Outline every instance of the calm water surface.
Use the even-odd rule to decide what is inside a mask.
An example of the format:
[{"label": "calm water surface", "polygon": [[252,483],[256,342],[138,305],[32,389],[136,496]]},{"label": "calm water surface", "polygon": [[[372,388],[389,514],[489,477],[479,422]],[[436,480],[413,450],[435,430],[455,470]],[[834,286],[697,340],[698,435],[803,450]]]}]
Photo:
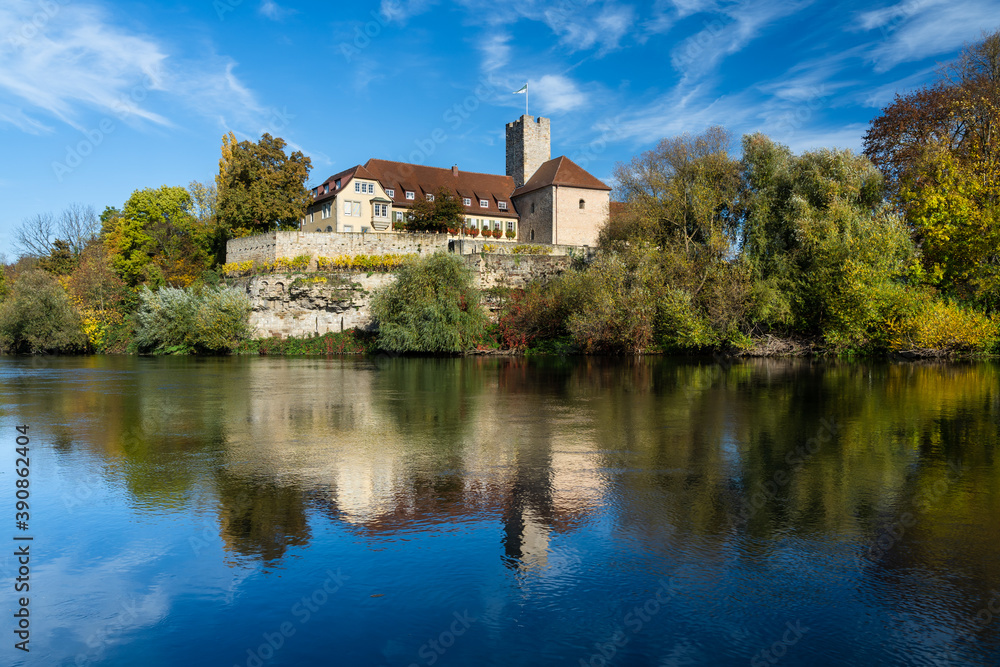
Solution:
[{"label": "calm water surface", "polygon": [[1000,373],[996,365],[855,364],[761,361],[722,366],[706,362],[488,359],[152,359],[95,357],[40,359],[0,358],[0,491],[7,514],[0,538],[14,545],[15,424],[28,423],[31,437],[31,654],[14,650],[14,549],[4,548],[0,664],[149,666],[376,665],[1000,665]]}]

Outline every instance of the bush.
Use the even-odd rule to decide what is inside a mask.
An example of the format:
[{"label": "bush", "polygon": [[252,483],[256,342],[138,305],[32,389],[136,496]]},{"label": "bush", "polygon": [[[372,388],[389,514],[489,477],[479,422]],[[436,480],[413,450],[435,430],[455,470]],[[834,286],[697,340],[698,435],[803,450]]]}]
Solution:
[{"label": "bush", "polygon": [[472,285],[472,274],[460,257],[443,252],[404,264],[401,268],[397,280],[376,294],[371,303],[372,314],[379,326],[378,346],[382,349],[400,352],[460,352],[471,348],[482,335],[487,323],[487,317],[479,302],[479,295]]},{"label": "bush", "polygon": [[160,354],[218,353],[231,351],[252,335],[249,318],[252,307],[246,295],[239,290],[228,288],[211,288],[198,291],[191,289],[163,288],[155,292],[144,287],[140,295],[140,305],[136,318],[135,343],[139,351]]},{"label": "bush", "polygon": [[75,310],[67,293],[52,276],[42,270],[31,270],[21,275],[14,283],[7,298],[0,306],[0,351],[7,353],[25,353],[80,352],[85,350],[87,339],[81,328],[80,317]]},{"label": "bush", "polygon": [[579,305],[574,281],[562,276],[546,283],[533,282],[523,290],[512,292],[505,304],[498,319],[498,335],[500,342],[505,349],[525,350],[568,336],[567,321],[570,315]]}]

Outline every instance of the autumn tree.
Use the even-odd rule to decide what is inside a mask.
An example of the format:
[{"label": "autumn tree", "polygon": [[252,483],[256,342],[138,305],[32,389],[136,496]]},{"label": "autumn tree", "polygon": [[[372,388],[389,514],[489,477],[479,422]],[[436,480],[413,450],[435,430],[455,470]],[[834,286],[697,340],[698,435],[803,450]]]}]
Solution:
[{"label": "autumn tree", "polygon": [[210,231],[192,213],[191,195],[182,187],[163,186],[157,189],[136,190],[125,204],[120,215],[110,216],[111,228],[107,230],[104,242],[116,272],[130,287],[145,284],[156,287],[164,285],[188,286],[210,265]]},{"label": "autumn tree", "polygon": [[615,167],[616,193],[624,204],[624,212],[603,232],[602,239],[605,245],[632,237],[643,237],[654,242],[679,247],[687,258],[692,259],[699,255],[716,258],[726,255],[733,246],[738,218],[736,210],[741,183],[739,162],[728,155],[732,137],[723,127],[713,127],[698,135],[685,135],[661,140],[657,147]]},{"label": "autumn tree", "polygon": [[865,139],[865,151],[886,176],[890,194],[903,213],[922,254],[926,281],[949,295],[995,310],[1000,306],[1000,259],[996,247],[1000,235],[1000,38],[1000,31],[985,35],[980,42],[966,47],[956,61],[946,66],[933,86],[898,98],[873,121]]},{"label": "autumn tree", "polygon": [[223,136],[219,173],[216,178],[218,215],[222,227],[230,239],[280,229],[296,229],[311,200],[310,192],[305,186],[311,167],[311,160],[298,150],[285,155],[286,142],[280,138],[264,133],[259,142],[243,141],[237,142],[234,133]]},{"label": "autumn tree", "polygon": [[15,231],[15,246],[21,255],[42,258],[50,255],[57,247],[57,240],[63,242],[59,249],[68,251],[75,260],[83,250],[97,236],[99,229],[99,220],[94,208],[77,203],[73,203],[65,208],[57,219],[52,213],[37,214],[23,220]]}]

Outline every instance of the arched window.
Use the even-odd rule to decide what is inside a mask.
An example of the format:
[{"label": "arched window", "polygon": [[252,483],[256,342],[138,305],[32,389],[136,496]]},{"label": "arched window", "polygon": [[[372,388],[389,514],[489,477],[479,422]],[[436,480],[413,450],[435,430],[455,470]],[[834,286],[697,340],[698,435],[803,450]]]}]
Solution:
[{"label": "arched window", "polygon": [[535,204],[533,201],[531,204],[531,213],[534,213],[535,211]]},{"label": "arched window", "polygon": [[322,232],[322,229],[317,227],[315,231],[319,233],[320,232]]},{"label": "arched window", "polygon": [[533,242],[535,234],[534,229],[531,229],[530,232],[529,237],[530,235],[530,240],[532,240]]},{"label": "arched window", "polygon": [[327,226],[326,229],[327,232],[332,232],[334,231],[332,227],[333,226]]},{"label": "arched window", "polygon": [[580,199],[579,202],[579,209],[585,209],[585,201],[584,199]]}]

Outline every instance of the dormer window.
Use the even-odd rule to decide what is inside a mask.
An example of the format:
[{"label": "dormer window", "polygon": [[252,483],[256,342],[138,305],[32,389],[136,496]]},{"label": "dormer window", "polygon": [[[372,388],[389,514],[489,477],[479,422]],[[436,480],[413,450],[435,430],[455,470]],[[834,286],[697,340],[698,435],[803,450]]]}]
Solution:
[{"label": "dormer window", "polygon": [[395,194],[394,189],[390,188],[389,187],[386,191],[387,196],[391,198],[394,198]]},{"label": "dormer window", "polygon": [[506,211],[507,209],[507,202],[501,201],[502,202],[498,202],[498,208],[501,210]]},{"label": "dormer window", "polygon": [[324,186],[324,194],[328,194],[329,192],[329,183],[325,183]]},{"label": "dormer window", "polygon": [[480,207],[483,208],[488,208],[489,204],[488,200],[482,199],[479,202]]},{"label": "dormer window", "polygon": [[341,179],[337,179],[335,182],[335,189],[340,189],[341,187]]},{"label": "dormer window", "polygon": [[466,206],[471,206],[472,202],[471,198],[463,198],[463,205]]},{"label": "dormer window", "polygon": [[433,194],[429,193],[427,194],[426,195],[426,200],[430,202],[433,202],[435,198]]},{"label": "dormer window", "polygon": [[415,193],[412,191],[406,191],[405,194],[405,198],[408,200],[414,200],[415,198]]}]

